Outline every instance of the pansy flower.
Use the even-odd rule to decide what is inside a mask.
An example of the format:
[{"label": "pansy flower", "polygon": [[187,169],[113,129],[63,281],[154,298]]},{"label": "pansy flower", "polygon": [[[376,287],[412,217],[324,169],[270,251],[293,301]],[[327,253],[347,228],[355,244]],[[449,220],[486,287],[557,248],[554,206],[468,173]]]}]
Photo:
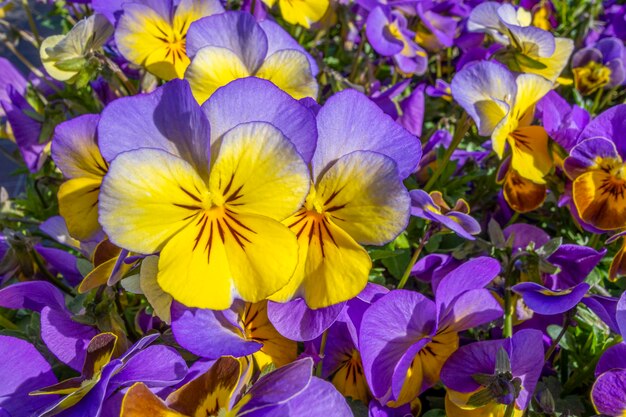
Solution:
[{"label": "pansy flower", "polygon": [[[103,111],[98,129],[101,152],[110,166],[100,191],[99,220],[110,239],[117,246],[141,254],[159,253],[157,280],[160,286],[178,301],[190,307],[228,309],[235,298],[250,302],[259,302],[285,286],[290,279],[298,261],[297,237],[280,222],[299,209],[310,187],[309,172],[300,154],[284,134],[294,132],[279,129],[287,118],[302,140],[315,139],[315,131],[301,132],[299,128],[312,122],[312,113],[294,100],[289,101],[260,80],[251,83],[270,89],[255,96],[255,90],[244,90],[248,83],[231,83],[215,101],[220,112],[236,109],[222,117],[214,117],[208,108],[208,118],[196,102],[186,81],[174,80],[152,93],[115,100]],[[246,96],[260,100],[267,99],[263,107],[247,109]],[[273,113],[275,106],[283,107],[283,114]]]},{"label": "pansy flower", "polygon": [[186,44],[187,32],[192,22],[206,16],[222,13],[224,9],[219,0],[182,0],[178,2],[171,0],[133,0],[122,4],[123,13],[118,22],[115,32],[115,38],[116,44],[123,56],[131,62],[144,68],[155,75],[165,80],[176,78],[182,78],[186,69],[190,62],[186,52]]},{"label": "pansy flower", "polygon": [[284,222],[297,236],[300,250],[298,266],[289,284],[282,290],[271,296],[270,300],[283,302],[298,297],[303,297],[309,307],[314,309],[326,307],[352,298],[365,288],[372,263],[367,252],[361,245],[381,245],[393,239],[405,228],[408,221],[410,198],[402,182],[415,168],[421,155],[419,140],[397,124],[374,103],[362,94],[353,90],[347,90],[333,95],[317,113],[318,142],[310,163],[313,183],[302,207]]},{"label": "pansy flower", "polygon": [[508,339],[475,342],[462,347],[452,354],[441,370],[441,379],[447,390],[445,407],[448,415],[457,417],[502,416],[509,405],[514,407],[512,416],[522,416],[530,402],[544,364],[544,353],[542,333],[536,330],[521,330]]},{"label": "pansy flower", "polygon": [[474,240],[474,235],[479,234],[481,230],[480,225],[476,220],[469,215],[469,204],[464,200],[460,198],[452,208],[446,203],[441,192],[435,191],[429,194],[422,190],[413,190],[410,192],[411,200],[411,215],[425,219],[438,224],[454,232],[465,239]]},{"label": "pansy flower", "polygon": [[83,115],[62,123],[56,127],[52,142],[51,151],[52,157],[57,166],[68,180],[61,185],[58,195],[60,215],[64,218],[70,233],[74,238],[82,241],[91,240],[101,229],[98,220],[98,198],[102,180],[108,169],[108,164],[103,158],[98,147],[96,130],[99,119],[99,115]]},{"label": "pansy flower", "polygon": [[328,10],[330,5],[330,0],[297,0],[293,1],[289,0],[262,0],[262,2],[271,8],[277,3],[282,16],[285,21],[293,25],[298,24],[308,29],[313,24],[319,21],[324,17]]},{"label": "pansy flower", "polygon": [[[596,379],[592,388],[591,396],[592,402],[598,414],[614,417],[620,417],[626,415],[626,343],[622,342],[608,348],[601,356],[596,366],[595,373]],[[622,337],[626,334],[626,293],[623,293],[619,300],[616,310],[615,319],[619,332]]]},{"label": "pansy flower", "polygon": [[564,167],[566,172],[572,181],[572,198],[578,215],[583,221],[600,230],[616,230],[626,227],[626,182],[623,159],[626,154],[626,141],[620,140],[626,127],[626,105],[618,105],[607,110],[590,122],[581,133],[578,138],[578,144],[571,150],[570,155],[565,161]]},{"label": "pansy flower", "polygon": [[415,35],[407,27],[407,19],[400,11],[392,10],[387,5],[382,5],[371,10],[368,16],[365,28],[368,40],[376,52],[383,56],[392,57],[400,72],[407,75],[416,74],[423,74],[426,70],[428,61],[426,52],[413,40]]},{"label": "pansy flower", "polygon": [[524,206],[514,202],[524,200],[517,197],[517,193],[528,194],[529,187],[532,194],[537,194],[533,187],[523,181],[516,180],[516,176],[538,186],[541,203],[545,194],[545,188],[541,187],[545,182],[544,176],[551,170],[553,164],[548,144],[549,137],[543,127],[532,125],[535,105],[552,87],[552,83],[544,78],[533,74],[521,74],[516,77],[505,68],[494,62],[484,61],[465,68],[457,73],[451,83],[453,97],[466,111],[474,121],[480,134],[484,136],[491,136],[493,149],[500,158],[504,157],[507,143],[511,151],[510,167],[505,172],[513,176],[505,178],[505,195],[514,208]]},{"label": "pansy flower", "polygon": [[530,13],[521,7],[517,9],[511,5],[488,1],[477,5],[472,11],[469,17],[467,27],[470,32],[484,32],[489,34],[497,41],[509,47],[507,51],[500,54],[499,58],[504,62],[514,71],[536,74],[544,77],[553,82],[556,80],[566,65],[572,52],[574,45],[572,39],[555,37],[550,32],[531,25],[532,19]]},{"label": "pansy flower", "polygon": [[580,50],[575,53],[572,58],[572,70],[574,74],[574,80],[576,88],[584,95],[589,95],[601,88],[607,89],[614,88],[623,84],[626,79],[626,51],[622,41],[615,37],[601,39],[592,47],[587,47]]},{"label": "pansy flower", "polygon": [[178,303],[172,304],[172,330],[177,342],[184,348],[201,357],[214,360],[222,356],[241,357],[251,355],[260,370],[271,364],[279,368],[297,359],[297,343],[286,338],[279,334],[268,318],[267,307],[268,301],[263,301],[256,303],[244,303],[240,301],[236,301],[228,310],[188,309]]},{"label": "pansy flower", "polygon": [[381,403],[399,406],[413,401],[420,393],[437,383],[442,366],[459,345],[459,332],[493,320],[502,315],[502,308],[490,291],[484,288],[500,273],[500,264],[492,258],[482,257],[468,261],[446,275],[437,285],[434,302],[418,292],[403,290],[393,290],[374,302],[363,315],[359,333],[359,349],[362,357],[364,373],[372,393]]},{"label": "pansy flower", "polygon": [[318,88],[316,78],[317,66],[312,57],[276,23],[269,21],[258,22],[249,13],[233,11],[201,19],[190,26],[187,38],[187,53],[192,61],[184,75],[191,85],[194,96],[199,103],[203,103],[219,88],[238,78],[253,76],[271,81],[281,89],[297,99],[308,97],[316,99]]},{"label": "pansy flower", "polygon": [[183,379],[188,370],[184,361],[173,348],[160,345],[149,345],[157,338],[158,334],[147,336],[140,340],[118,359],[113,357],[116,347],[117,337],[110,333],[101,333],[93,338],[87,347],[81,375],[38,390],[33,394],[44,396],[62,394],[61,398],[42,412],[39,416],[44,417],[58,415],[69,417],[91,416],[97,417],[118,402],[114,397],[122,395],[117,391],[138,381],[142,381],[152,387],[164,387],[172,385]]},{"label": "pansy flower", "polygon": [[65,35],[56,35],[46,38],[42,43],[40,49],[41,60],[47,73],[53,78],[60,81],[85,85],[91,78],[90,68],[99,65],[97,60],[91,60],[93,53],[98,52],[113,34],[113,27],[105,16],[98,14],[94,14],[80,21]]},{"label": "pansy flower", "polygon": [[327,382],[312,376],[312,359],[303,359],[264,375],[243,394],[241,381],[244,371],[242,363],[231,357],[224,357],[217,360],[209,370],[171,393],[164,402],[141,383],[134,384],[126,393],[122,406],[121,417],[143,417],[147,415],[158,417],[191,417],[200,415],[210,417],[224,416],[235,417],[241,416],[258,417],[293,417],[305,415],[313,417],[324,417],[330,415],[341,417],[348,417],[352,414],[344,398]]}]

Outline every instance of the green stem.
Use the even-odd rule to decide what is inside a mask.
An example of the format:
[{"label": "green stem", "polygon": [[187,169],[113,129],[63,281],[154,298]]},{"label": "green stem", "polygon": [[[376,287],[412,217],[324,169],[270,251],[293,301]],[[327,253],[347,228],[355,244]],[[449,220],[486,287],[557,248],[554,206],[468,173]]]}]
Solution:
[{"label": "green stem", "polygon": [[514,401],[510,403],[512,404],[507,405],[505,412],[503,417],[511,417],[514,415],[515,407],[515,401]]},{"label": "green stem", "polygon": [[417,248],[414,252],[405,270],[397,287],[397,289],[401,289],[405,286],[413,268],[417,261],[425,245],[430,237],[430,230],[428,229],[424,234],[424,235],[420,240],[419,244]]},{"label": "green stem", "polygon": [[436,169],[426,184],[423,188],[427,192],[431,190],[434,185],[443,172],[453,153],[459,145],[469,128],[470,124],[466,113],[463,113],[457,124],[454,136],[450,145],[445,152],[442,161],[439,161]]},{"label": "green stem", "polygon": [[571,322],[571,313],[569,312],[564,316],[564,321],[561,332],[559,334],[556,338],[552,343],[550,347],[544,357],[544,361],[548,361],[552,354],[567,331]]},{"label": "green stem", "polygon": [[505,275],[504,302],[505,313],[503,329],[503,335],[506,339],[512,337],[513,333],[513,316],[512,293],[511,288],[516,282],[514,272],[514,268],[515,258],[512,258],[509,263],[506,270]]},{"label": "green stem", "polygon": [[14,330],[18,330],[19,328],[12,322],[8,319],[1,315],[0,316],[0,327],[4,327],[6,329]]},{"label": "green stem", "polygon": [[29,5],[28,4],[28,0],[22,0],[22,5],[25,11],[30,28],[36,40],[38,48],[41,44],[41,38],[39,34],[38,30]]},{"label": "green stem", "polygon": [[321,339],[319,355],[320,359],[319,363],[316,366],[315,372],[315,376],[320,377],[321,377],[322,373],[322,367],[324,356],[325,349],[327,341],[328,333],[327,329],[322,335],[322,339]]}]

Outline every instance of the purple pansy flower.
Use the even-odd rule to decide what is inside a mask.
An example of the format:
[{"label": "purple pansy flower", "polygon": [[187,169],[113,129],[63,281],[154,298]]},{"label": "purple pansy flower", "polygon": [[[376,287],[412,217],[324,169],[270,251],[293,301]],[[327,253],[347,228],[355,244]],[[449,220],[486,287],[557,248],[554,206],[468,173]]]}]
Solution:
[{"label": "purple pansy flower", "polygon": [[576,105],[571,105],[556,92],[552,90],[545,95],[537,104],[536,111],[537,118],[541,120],[544,128],[550,137],[563,147],[568,153],[577,143],[577,139],[580,133],[590,121],[590,115],[586,110]]},{"label": "purple pansy flower", "polygon": [[120,403],[121,394],[119,390],[140,381],[152,387],[165,387],[181,381],[187,373],[187,367],[183,359],[173,348],[161,345],[151,345],[160,335],[154,334],[145,337],[133,345],[121,357],[113,359],[113,355],[116,348],[117,337],[110,333],[101,333],[93,338],[87,347],[81,375],[41,389],[36,393],[40,395],[55,394],[67,394],[47,408],[40,416],[45,417],[57,415],[65,417],[100,416],[103,411],[111,413],[111,408]]},{"label": "purple pansy flower", "polygon": [[446,408],[447,415],[464,415],[462,410],[470,407],[480,409],[481,415],[501,415],[507,405],[514,403],[515,410],[526,410],[530,401],[544,364],[544,354],[542,333],[536,330],[520,330],[511,339],[482,341],[463,346],[451,355],[441,371],[441,379],[447,389]]},{"label": "purple pansy flower", "polygon": [[423,74],[426,70],[428,61],[425,51],[413,41],[415,34],[407,28],[407,20],[401,12],[391,9],[385,5],[381,5],[376,7],[369,13],[366,24],[366,29],[367,39],[377,53],[383,56],[392,57],[399,70],[405,74]]},{"label": "purple pansy flower", "polygon": [[465,200],[461,199],[457,200],[455,206],[450,208],[443,198],[441,192],[435,191],[429,194],[422,190],[412,190],[410,193],[412,203],[411,206],[411,215],[425,219],[438,224],[454,232],[465,239],[474,240],[474,235],[481,233],[480,224],[473,218],[469,214],[469,205]]},{"label": "purple pansy flower", "polygon": [[180,417],[201,415],[209,417],[215,417],[219,415],[258,417],[294,417],[304,415],[314,417],[336,416],[347,417],[352,415],[346,401],[328,382],[312,376],[313,360],[303,359],[290,364],[263,376],[244,393],[242,389],[245,385],[247,370],[242,362],[229,357],[223,357],[216,361],[207,371],[170,394],[164,402],[142,384],[136,384],[128,390],[123,404],[122,417],[144,417],[146,409],[153,410],[161,415],[175,415]]},{"label": "purple pansy flower", "polygon": [[365,375],[374,397],[385,403],[391,400],[398,406],[412,401],[419,394],[439,381],[439,372],[445,361],[458,347],[458,332],[494,320],[502,315],[502,307],[485,287],[500,273],[500,264],[492,258],[481,257],[466,262],[448,274],[440,281],[436,291],[434,302],[417,292],[402,290],[391,291],[372,304],[364,314],[359,333],[359,347],[362,357]]},{"label": "purple pansy flower", "polygon": [[574,79],[576,87],[583,95],[587,95],[591,94],[600,88],[609,89],[622,85],[626,79],[626,51],[622,41],[613,37],[600,39],[593,47],[587,47],[580,50],[575,53],[572,58],[572,70],[574,74]]}]

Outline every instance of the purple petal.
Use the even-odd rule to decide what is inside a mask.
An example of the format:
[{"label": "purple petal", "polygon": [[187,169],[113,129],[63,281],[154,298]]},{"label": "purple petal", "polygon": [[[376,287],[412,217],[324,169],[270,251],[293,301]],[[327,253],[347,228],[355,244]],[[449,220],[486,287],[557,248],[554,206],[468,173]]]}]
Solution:
[{"label": "purple petal", "polygon": [[[570,155],[564,162],[564,169],[570,178],[574,179],[586,171],[591,167],[597,165],[596,161],[598,157],[603,158],[614,158],[618,157],[618,151],[614,143],[607,139],[600,137],[595,137],[581,141],[571,150]],[[595,122],[591,122],[589,126]]]},{"label": "purple petal", "polygon": [[593,386],[591,395],[594,406],[599,413],[611,416],[622,416],[626,410],[626,369],[614,369],[603,374],[596,380]]},{"label": "purple petal", "polygon": [[225,355],[239,357],[251,354],[259,350],[263,344],[253,341],[248,341],[235,332],[234,326],[226,321],[221,311],[201,309],[189,309],[178,303],[174,302],[171,309],[172,319],[172,331],[177,342],[183,347],[193,353],[204,358],[215,359]]},{"label": "purple petal", "polygon": [[364,371],[366,378],[374,396],[378,398],[386,397],[389,393],[392,385],[392,376],[397,365],[408,350],[422,339],[431,335],[436,331],[436,312],[434,303],[419,293],[405,290],[394,290],[383,296],[371,305],[363,317],[359,333],[359,346],[362,358]]},{"label": "purple petal", "polygon": [[368,417],[411,417],[414,415],[412,414],[410,404],[406,404],[402,406],[395,408],[390,407],[383,405],[375,399],[372,399],[369,404],[368,409]]},{"label": "purple petal", "polygon": [[303,299],[299,298],[298,299],[285,303],[268,302],[267,312],[269,320],[280,334],[289,339],[297,341],[309,341],[314,339],[321,335],[324,331],[332,325],[344,308],[345,303],[341,303],[324,308],[315,310],[309,309]]},{"label": "purple petal", "polygon": [[182,380],[185,376],[188,370],[185,361],[173,348],[160,345],[150,346],[131,357],[123,366],[119,372],[110,381],[111,386],[129,386],[136,382],[143,382],[149,387],[170,386]]},{"label": "purple petal", "polygon": [[623,337],[626,336],[626,292],[623,292],[617,304],[615,318],[616,316],[616,321],[620,331],[620,333]]},{"label": "purple petal", "polygon": [[440,377],[444,385],[449,389],[464,393],[472,392],[478,390],[481,386],[471,377],[475,374],[493,374],[495,369],[497,351],[502,347],[510,356],[512,348],[510,339],[505,339],[501,340],[492,340],[473,343],[461,347],[448,358],[441,371]]},{"label": "purple petal", "polygon": [[397,121],[400,125],[404,127],[412,134],[416,136],[421,136],[425,110],[425,105],[424,94],[425,84],[419,84],[410,95],[401,101],[400,106],[402,114]]},{"label": "purple petal", "polygon": [[34,346],[24,340],[9,336],[0,335],[0,356],[2,360],[0,367],[0,409],[8,412],[8,416],[19,417],[26,417],[37,414],[36,411],[57,400],[59,396],[29,396],[29,392],[57,383],[58,381],[49,364]]},{"label": "purple petal", "polygon": [[513,236],[512,248],[514,249],[521,250],[527,248],[530,243],[534,243],[536,248],[543,246],[550,240],[550,236],[543,230],[535,226],[522,223],[519,223],[506,227],[503,231],[505,238],[508,239]]},{"label": "purple petal", "polygon": [[603,373],[613,369],[626,369],[626,343],[622,342],[608,348],[602,355],[596,366],[595,373],[596,378],[600,376]]},{"label": "purple petal", "polygon": [[604,63],[616,59],[623,60],[624,58],[624,46],[622,41],[614,37],[605,38],[598,41],[595,46],[596,49],[601,52]]},{"label": "purple petal", "polygon": [[64,297],[60,290],[50,283],[42,281],[33,281],[29,282],[23,282],[14,284],[0,290],[0,307],[15,309],[19,309],[23,308],[38,312],[41,312],[43,308],[47,306],[52,309],[65,312],[67,309],[65,305]]},{"label": "purple petal", "polygon": [[556,252],[549,256],[547,260],[552,264],[560,268],[560,272],[552,277],[552,281],[549,287],[553,290],[560,290],[575,286],[584,280],[598,264],[606,254],[607,250],[603,249],[599,251],[589,247],[570,244],[565,244],[558,248]]},{"label": "purple petal", "polygon": [[511,369],[513,376],[521,379],[523,389],[516,400],[519,409],[526,409],[531,399],[543,368],[544,360],[543,333],[537,330],[521,330],[514,334],[512,340],[511,365]]},{"label": "purple petal", "polygon": [[94,167],[98,166],[99,155],[93,155],[94,152],[98,152],[96,134],[96,129],[100,116],[92,114],[80,116],[57,125],[53,138],[51,148],[51,155],[56,165],[67,178],[72,178],[97,175],[104,175],[106,172],[106,167],[102,167],[101,172],[94,171]]},{"label": "purple petal", "polygon": [[584,304],[592,311],[615,333],[620,333],[619,327],[615,319],[618,299],[611,297],[607,297],[593,294],[583,298],[582,303]]},{"label": "purple petal", "polygon": [[476,289],[467,291],[458,297],[454,302],[451,308],[438,326],[442,328],[447,327],[457,332],[476,327],[497,319],[503,316],[503,310],[500,304],[489,290],[485,289]]},{"label": "purple petal", "polygon": [[397,163],[401,178],[405,178],[414,171],[421,157],[421,147],[419,139],[412,135],[402,127],[396,123],[373,102],[361,93],[354,90],[345,90],[332,96],[327,101],[317,115],[318,143],[312,162],[314,178],[318,177],[323,170],[340,157],[357,150],[374,151],[390,157]]},{"label": "purple petal", "polygon": [[577,68],[586,66],[588,63],[592,62],[603,63],[603,58],[602,54],[597,48],[583,48],[572,55],[572,60],[571,64],[572,68]]},{"label": "purple petal", "polygon": [[202,173],[208,175],[209,148],[210,129],[208,120],[194,99],[187,81],[181,80],[172,80],[149,94],[142,94],[131,97],[126,97],[116,100],[107,106],[102,113],[98,127],[99,143],[103,157],[109,162],[119,154],[133,149],[148,148],[160,149],[194,163],[196,168]]},{"label": "purple petal", "polygon": [[312,74],[314,76],[318,75],[319,70],[318,66],[314,58],[290,35],[279,25],[271,20],[267,19],[258,22],[267,37],[267,51],[266,56],[268,57],[278,51],[289,49],[299,51],[306,55],[310,65]]},{"label": "purple petal", "polygon": [[202,108],[211,123],[211,143],[215,142],[231,129],[240,124],[255,121],[268,122],[280,130],[293,144],[306,162],[310,161],[314,153],[317,141],[317,130],[314,114],[304,105],[291,97],[269,81],[251,77],[233,81],[227,85],[220,88],[203,104]]},{"label": "purple petal", "polygon": [[240,410],[239,414],[254,413],[259,413],[277,405],[287,403],[294,399],[306,389],[309,384],[312,376],[313,361],[309,358],[305,358],[291,363],[263,376],[255,383],[247,394],[250,398]]},{"label": "purple petal", "polygon": [[543,286],[533,282],[525,282],[513,286],[512,290],[521,295],[526,305],[534,311],[540,314],[550,315],[563,313],[572,309],[581,301],[590,287],[585,283],[581,283],[569,289],[562,291],[552,291]]},{"label": "purple petal", "polygon": [[76,256],[62,249],[45,247],[40,244],[36,244],[34,247],[36,251],[40,254],[49,265],[53,273],[59,272],[72,286],[76,286],[82,281],[83,277],[78,269]]},{"label": "purple petal", "polygon": [[403,42],[392,35],[388,28],[391,23],[390,16],[390,9],[386,6],[378,6],[371,11],[368,15],[365,28],[366,30],[367,39],[376,52],[383,56],[392,56],[401,52],[404,46]]},{"label": "purple petal", "polygon": [[12,100],[0,101],[0,103],[5,113],[12,130],[15,140],[24,161],[28,169],[32,172],[37,172],[41,167],[45,161],[44,150],[48,144],[39,142],[41,131],[41,123],[27,115],[24,111],[33,112],[35,111],[22,96],[12,91],[12,87],[9,87],[9,94]]},{"label": "purple petal", "polygon": [[[23,96],[26,92],[27,86],[27,81],[17,69],[12,65],[10,61],[3,57],[0,57],[0,73],[3,75],[0,78],[0,101],[11,101],[9,94],[9,90],[11,90],[18,94]],[[4,115],[1,112],[0,116]]]},{"label": "purple petal", "polygon": [[268,40],[263,30],[251,14],[237,11],[229,11],[224,13],[205,17],[194,22],[190,25],[187,35],[186,51],[188,56],[192,58],[202,47],[211,46],[229,49],[239,57],[251,73],[255,73],[262,64],[266,56],[268,47]]},{"label": "purple petal", "polygon": [[91,340],[99,332],[95,328],[75,322],[67,312],[44,307],[41,312],[41,338],[51,352],[62,362],[74,369],[81,372],[85,358],[87,346]]},{"label": "purple petal", "polygon": [[350,417],[353,415],[345,399],[335,388],[331,383],[315,377],[313,377],[305,389],[298,395],[290,401],[282,404],[275,408],[267,409],[249,414],[250,417],[279,417],[292,416],[325,417],[329,416],[338,417]]},{"label": "purple petal", "polygon": [[436,293],[438,285],[441,279],[451,271],[460,265],[460,262],[451,256],[443,254],[428,254],[417,262],[411,271],[411,275],[422,281],[430,282],[434,292]]},{"label": "purple petal", "polygon": [[444,318],[447,312],[458,297],[465,292],[476,289],[484,288],[487,285],[500,273],[501,267],[498,261],[489,257],[479,257],[468,261],[447,274],[441,281],[438,286],[435,296],[438,317]]},{"label": "purple petal", "polygon": [[603,137],[613,141],[620,155],[626,156],[626,140],[623,134],[626,130],[626,104],[621,104],[610,108],[599,115],[587,125],[579,137],[578,141],[594,137]]}]

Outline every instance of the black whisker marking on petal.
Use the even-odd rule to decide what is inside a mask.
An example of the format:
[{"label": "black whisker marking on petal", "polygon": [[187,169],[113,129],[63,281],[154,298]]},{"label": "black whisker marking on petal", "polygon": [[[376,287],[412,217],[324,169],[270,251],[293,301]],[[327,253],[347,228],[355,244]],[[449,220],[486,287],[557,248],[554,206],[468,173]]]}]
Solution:
[{"label": "black whisker marking on petal", "polygon": [[174,203],[172,204],[175,206],[189,210],[199,210],[203,208],[199,206],[188,205],[175,203]]},{"label": "black whisker marking on petal", "polygon": [[205,215],[203,215],[202,218],[204,218],[204,221],[195,239],[195,242],[192,250],[195,250],[198,245],[199,241],[200,241],[207,223],[208,219],[209,218]]},{"label": "black whisker marking on petal", "polygon": [[179,185],[179,188],[186,194],[191,198],[196,201],[196,202],[201,203],[201,199],[192,193],[187,190],[183,187]]}]

